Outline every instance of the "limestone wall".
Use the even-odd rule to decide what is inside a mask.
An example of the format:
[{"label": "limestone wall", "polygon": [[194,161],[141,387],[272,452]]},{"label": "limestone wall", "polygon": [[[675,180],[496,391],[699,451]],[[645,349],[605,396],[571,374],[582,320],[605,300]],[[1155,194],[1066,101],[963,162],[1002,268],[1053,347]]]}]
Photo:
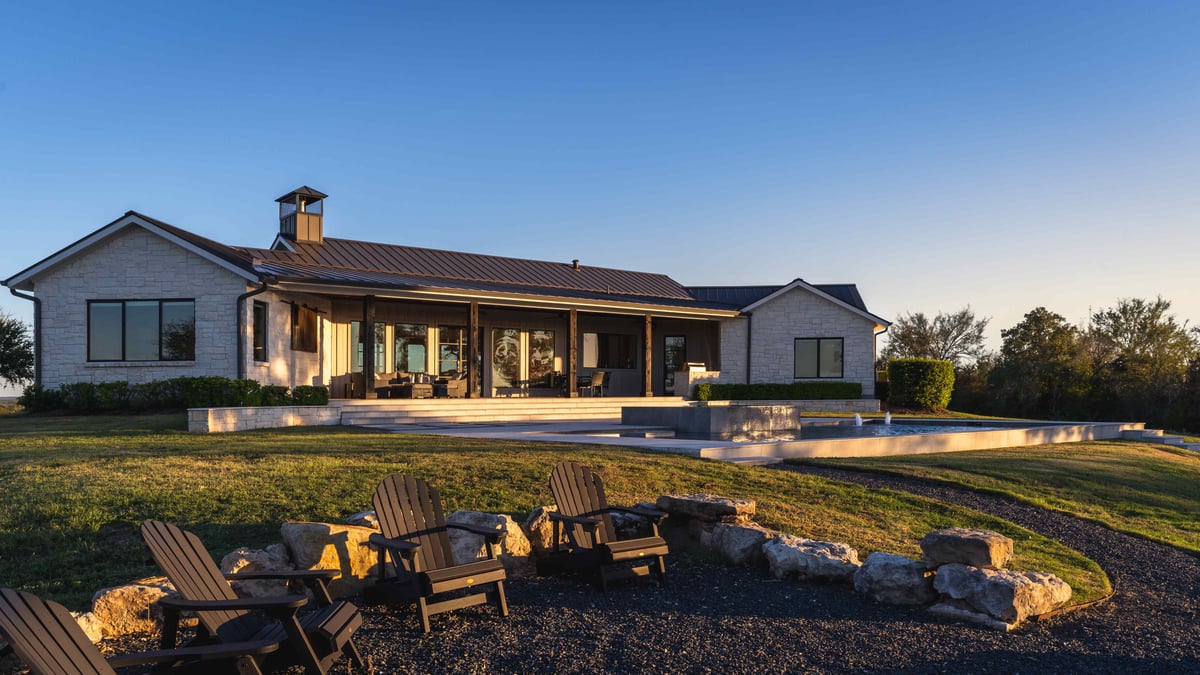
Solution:
[{"label": "limestone wall", "polygon": [[266,406],[254,407],[202,408],[188,410],[188,432],[193,433],[209,433],[295,426],[332,426],[339,425],[341,421],[341,408],[326,406]]}]

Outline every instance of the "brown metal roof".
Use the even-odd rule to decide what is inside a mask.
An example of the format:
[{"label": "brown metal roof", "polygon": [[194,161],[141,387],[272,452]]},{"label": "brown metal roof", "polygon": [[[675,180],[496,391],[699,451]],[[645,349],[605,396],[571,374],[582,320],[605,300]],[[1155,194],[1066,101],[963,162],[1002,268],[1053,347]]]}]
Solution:
[{"label": "brown metal roof", "polygon": [[275,201],[280,202],[288,201],[289,198],[294,195],[298,195],[312,197],[319,199],[323,199],[329,196],[305,185],[304,185],[276,199]]},{"label": "brown metal roof", "polygon": [[424,278],[428,280],[479,282],[521,287],[526,292],[555,289],[654,298],[695,301],[683,286],[664,275],[581,265],[577,270],[572,264],[522,259],[330,238],[325,238],[321,244],[293,242],[294,251],[243,248],[238,250],[261,261],[347,271],[374,272]]}]

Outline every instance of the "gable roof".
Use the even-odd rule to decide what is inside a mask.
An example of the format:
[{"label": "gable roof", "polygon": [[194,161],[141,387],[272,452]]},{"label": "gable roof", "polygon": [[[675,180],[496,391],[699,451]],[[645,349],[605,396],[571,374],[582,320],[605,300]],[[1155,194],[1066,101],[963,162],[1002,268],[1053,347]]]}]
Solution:
[{"label": "gable roof", "polygon": [[796,288],[801,288],[820,296],[824,296],[832,302],[864,318],[873,321],[878,327],[888,327],[890,323],[867,310],[855,284],[838,284],[816,285],[810,284],[801,279],[795,279],[791,283],[781,286],[758,286],[692,287],[688,289],[698,298],[704,298],[711,302],[723,300],[727,303],[741,303],[739,309],[743,312],[750,312],[765,303]]}]

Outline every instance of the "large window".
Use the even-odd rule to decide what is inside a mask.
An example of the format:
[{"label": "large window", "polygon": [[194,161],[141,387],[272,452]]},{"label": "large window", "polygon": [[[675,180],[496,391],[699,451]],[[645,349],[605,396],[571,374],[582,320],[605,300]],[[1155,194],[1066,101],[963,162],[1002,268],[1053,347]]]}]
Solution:
[{"label": "large window", "polygon": [[796,338],[795,343],[794,377],[798,379],[803,378],[843,378],[843,338]]},{"label": "large window", "polygon": [[599,333],[583,333],[583,368],[629,369],[636,368],[638,335]]},{"label": "large window", "polygon": [[[386,324],[377,321],[374,325],[375,340],[374,345],[374,371],[377,375],[386,371]],[[360,321],[350,321],[351,341],[355,346],[355,353],[354,372],[362,372],[364,348],[363,338]]]},{"label": "large window", "polygon": [[394,370],[399,372],[422,373],[427,372],[427,336],[428,328],[426,324],[415,324],[399,323],[394,326],[394,358],[395,366]]},{"label": "large window", "polygon": [[498,328],[492,330],[492,387],[503,388],[515,386],[520,378],[520,331],[512,328]]},{"label": "large window", "polygon": [[532,387],[554,387],[555,364],[554,359],[555,350],[554,331],[548,330],[530,330],[529,335],[529,353],[528,378]]},{"label": "large window", "polygon": [[293,304],[291,310],[291,350],[315,353],[318,351],[318,324],[316,311],[298,304]]},{"label": "large window", "polygon": [[268,361],[267,346],[268,314],[268,307],[266,303],[259,301],[253,301],[253,308],[252,345],[254,361],[263,362]]},{"label": "large window", "polygon": [[470,346],[468,328],[461,326],[440,326],[438,332],[438,375],[445,375],[466,372],[468,368]]},{"label": "large window", "polygon": [[89,301],[88,306],[88,361],[166,361],[195,360],[195,300],[115,300],[111,301]]}]

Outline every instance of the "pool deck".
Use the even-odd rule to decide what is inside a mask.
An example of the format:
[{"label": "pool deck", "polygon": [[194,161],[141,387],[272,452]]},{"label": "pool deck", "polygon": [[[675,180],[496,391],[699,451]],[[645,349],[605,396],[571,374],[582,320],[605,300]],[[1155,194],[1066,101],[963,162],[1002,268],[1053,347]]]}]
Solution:
[{"label": "pool deck", "polygon": [[[397,433],[426,434],[530,442],[580,443],[632,447],[746,464],[768,464],[795,457],[861,457],[950,452],[1122,438],[1131,432],[1142,432],[1143,423],[1044,422],[982,420],[988,427],[1005,427],[1000,429],[919,435],[761,442],[741,442],[660,437],[674,432],[668,427],[627,425],[598,421],[518,422],[401,424],[387,426],[386,430]],[[807,418],[806,423],[846,423],[844,418]],[[936,423],[963,424],[961,420],[940,420]]]}]

